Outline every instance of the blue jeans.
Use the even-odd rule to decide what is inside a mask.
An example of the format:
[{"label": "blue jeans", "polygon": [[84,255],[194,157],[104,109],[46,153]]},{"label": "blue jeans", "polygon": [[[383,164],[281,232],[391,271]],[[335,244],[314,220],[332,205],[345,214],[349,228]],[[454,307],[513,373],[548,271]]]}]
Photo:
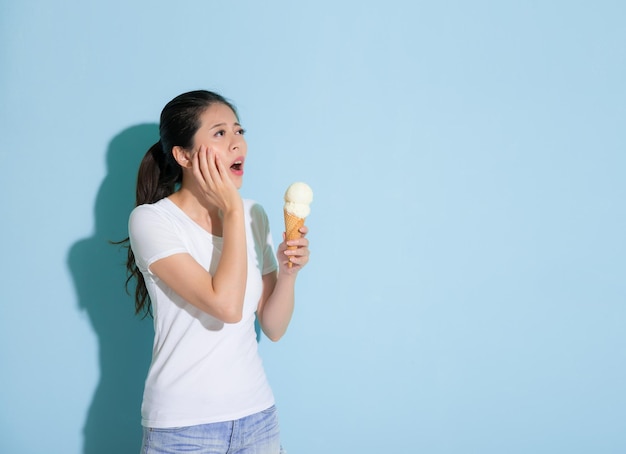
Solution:
[{"label": "blue jeans", "polygon": [[264,411],[233,421],[214,423],[185,427],[160,429],[143,427],[143,440],[141,454],[177,454],[182,453],[203,454],[286,454],[280,444],[280,432],[276,407],[273,406]]}]

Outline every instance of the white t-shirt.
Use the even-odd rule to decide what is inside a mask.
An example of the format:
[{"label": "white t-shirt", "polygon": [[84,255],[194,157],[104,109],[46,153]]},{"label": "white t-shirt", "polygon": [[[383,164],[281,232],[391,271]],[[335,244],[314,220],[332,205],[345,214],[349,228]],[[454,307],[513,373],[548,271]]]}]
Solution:
[{"label": "white t-shirt", "polygon": [[221,255],[222,238],[211,235],[185,214],[177,205],[166,198],[153,204],[136,207],[130,215],[129,224],[130,242],[138,268],[144,276],[153,308],[155,334],[152,361],[146,381],[142,406],[142,425],[154,428],[179,427],[238,419],[263,410],[274,404],[274,397],[267,381],[257,347],[255,327],[255,312],[262,293],[262,276],[277,269],[266,213],[261,206],[249,200],[244,200],[245,223],[248,255],[248,269],[242,321],[234,324],[226,324],[183,300],[148,269],[157,260],[178,253],[188,253],[211,273],[215,273]]}]

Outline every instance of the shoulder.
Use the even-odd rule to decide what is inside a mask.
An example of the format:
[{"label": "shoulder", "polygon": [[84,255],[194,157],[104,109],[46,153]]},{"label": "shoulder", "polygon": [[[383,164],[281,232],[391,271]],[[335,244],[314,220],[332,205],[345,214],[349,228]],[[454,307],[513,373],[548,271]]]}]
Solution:
[{"label": "shoulder", "polygon": [[176,218],[176,213],[169,200],[164,199],[155,203],[138,206],[132,210],[129,220],[129,234],[130,244],[136,259],[142,265],[143,269],[147,268],[151,262],[168,254],[186,251],[183,236],[183,229]]},{"label": "shoulder", "polygon": [[131,236],[139,233],[144,234],[148,231],[152,231],[164,229],[169,230],[173,228],[177,223],[175,214],[170,206],[171,202],[165,198],[152,204],[139,205],[132,210],[129,217],[129,232]]},{"label": "shoulder", "polygon": [[146,204],[140,205],[136,207],[131,211],[130,218],[131,221],[136,220],[162,218],[168,217],[170,213],[170,210],[168,206],[168,199],[163,199],[151,204]]}]

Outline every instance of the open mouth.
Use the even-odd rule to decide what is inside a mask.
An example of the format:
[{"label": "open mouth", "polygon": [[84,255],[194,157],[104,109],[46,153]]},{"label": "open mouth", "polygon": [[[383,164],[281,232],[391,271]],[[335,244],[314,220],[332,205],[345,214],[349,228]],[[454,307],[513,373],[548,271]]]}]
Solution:
[{"label": "open mouth", "polygon": [[236,173],[241,173],[243,170],[243,160],[236,160],[230,167],[230,169]]}]

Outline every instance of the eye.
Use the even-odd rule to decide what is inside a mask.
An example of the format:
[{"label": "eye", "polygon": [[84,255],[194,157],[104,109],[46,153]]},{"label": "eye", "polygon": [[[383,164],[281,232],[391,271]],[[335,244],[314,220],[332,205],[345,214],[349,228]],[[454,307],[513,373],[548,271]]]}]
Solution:
[{"label": "eye", "polygon": [[236,134],[243,135],[246,133],[246,130],[242,128],[240,128],[240,129],[236,131]]},{"label": "eye", "polygon": [[225,135],[225,130],[220,130],[218,131],[214,134],[214,135],[218,137],[221,137]]}]

